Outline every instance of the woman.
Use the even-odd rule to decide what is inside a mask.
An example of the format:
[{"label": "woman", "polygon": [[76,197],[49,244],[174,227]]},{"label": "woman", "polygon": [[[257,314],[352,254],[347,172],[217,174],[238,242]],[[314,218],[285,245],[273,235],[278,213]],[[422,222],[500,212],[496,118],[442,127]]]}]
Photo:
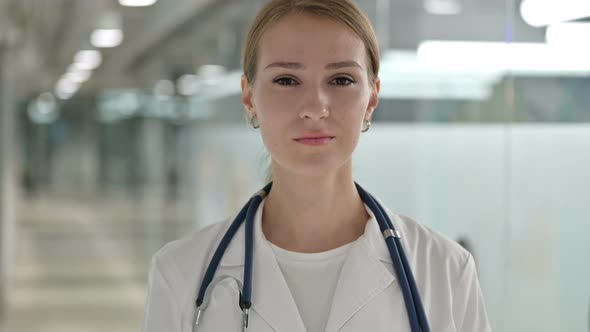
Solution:
[{"label": "woman", "polygon": [[[353,179],[351,157],[361,133],[368,130],[373,112],[377,106],[380,83],[378,76],[379,60],[376,36],[367,18],[349,0],[275,0],[269,2],[258,14],[247,38],[243,55],[242,100],[252,127],[259,128],[264,143],[272,158],[272,189],[255,211],[253,226],[253,246],[252,305],[240,311],[242,284],[244,280],[244,224],[238,227],[214,274],[215,278],[205,291],[202,286],[206,269],[221,239],[235,218],[215,224],[165,246],[153,258],[149,280],[149,290],[143,332],[187,332],[193,330],[197,312],[195,304],[197,293],[206,295],[198,301],[200,307],[198,331],[238,331],[246,318],[249,331],[410,331],[409,311],[393,261],[374,213],[362,199]],[[472,256],[457,244],[413,220],[387,211],[401,238],[431,331],[491,331]]]}]

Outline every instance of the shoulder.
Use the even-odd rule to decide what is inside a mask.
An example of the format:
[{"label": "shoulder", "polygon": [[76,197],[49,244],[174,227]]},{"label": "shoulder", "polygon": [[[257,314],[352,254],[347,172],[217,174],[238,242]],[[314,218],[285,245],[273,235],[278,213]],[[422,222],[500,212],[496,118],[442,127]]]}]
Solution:
[{"label": "shoulder", "polygon": [[225,230],[228,226],[229,218],[207,226],[196,229],[179,239],[170,242],[166,244],[155,253],[152,258],[152,265],[159,270],[162,275],[168,279],[169,284],[183,284],[190,282],[188,278],[192,279],[201,274],[201,271],[206,262],[210,257],[212,252],[211,248],[218,243]]},{"label": "shoulder", "polygon": [[414,252],[414,266],[413,271],[424,298],[432,299],[429,309],[433,312],[439,313],[446,310],[445,316],[451,317],[456,331],[491,331],[490,325],[486,310],[486,306],[479,282],[476,265],[472,256],[469,252],[457,243],[446,236],[408,217],[401,215],[396,216],[401,228],[405,229],[406,239],[404,246],[409,246]]},{"label": "shoulder", "polygon": [[443,273],[450,275],[458,276],[472,260],[471,254],[454,240],[422,223],[404,215],[390,212],[394,223],[400,230],[402,234],[402,241],[407,250],[412,252],[417,261],[425,260],[430,263],[430,268],[437,269],[439,273]]}]

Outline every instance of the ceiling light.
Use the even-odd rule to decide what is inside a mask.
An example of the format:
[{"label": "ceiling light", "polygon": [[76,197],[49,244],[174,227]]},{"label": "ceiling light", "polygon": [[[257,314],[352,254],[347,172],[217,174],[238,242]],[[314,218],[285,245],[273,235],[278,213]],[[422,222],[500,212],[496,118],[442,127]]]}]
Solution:
[{"label": "ceiling light", "polygon": [[96,50],[83,50],[75,54],[74,60],[74,66],[80,69],[92,70],[96,68],[100,65],[102,61],[102,57],[100,52]]},{"label": "ceiling light", "polygon": [[559,46],[564,46],[576,48],[590,48],[590,44],[586,41],[590,40],[590,23],[576,22],[567,22],[565,23],[559,23],[548,26],[546,32],[546,39],[547,43]]},{"label": "ceiling light", "polygon": [[71,71],[66,73],[62,78],[69,81],[76,83],[81,83],[85,82],[89,79],[91,75],[91,71],[87,71],[82,70],[78,71]]},{"label": "ceiling light", "polygon": [[421,62],[431,66],[444,66],[461,70],[510,72],[514,74],[531,75],[586,75],[590,74],[590,49],[580,49],[575,52],[570,48],[557,47],[553,45],[544,43],[520,43],[486,42],[442,41],[425,41],[418,47],[418,55]]},{"label": "ceiling light", "polygon": [[72,97],[78,90],[80,86],[79,84],[63,78],[56,84],[55,90],[55,94],[61,99],[68,99]]},{"label": "ceiling light", "polygon": [[188,96],[193,95],[197,93],[199,89],[199,81],[197,75],[187,74],[181,76],[177,81],[178,92],[182,95]]},{"label": "ceiling light", "polygon": [[457,0],[424,0],[424,9],[429,13],[435,15],[455,15],[460,13],[462,9],[461,3]]},{"label": "ceiling light", "polygon": [[535,27],[539,27],[561,22],[579,19],[590,16],[590,1],[586,0],[551,0],[522,0],[520,7],[521,15],[524,21],[528,24]]},{"label": "ceiling light", "polygon": [[158,0],[119,0],[119,3],[123,6],[135,7],[139,7],[150,6],[154,4]]},{"label": "ceiling light", "polygon": [[97,29],[92,32],[90,39],[92,45],[96,47],[103,48],[110,48],[115,47],[121,44],[123,39],[123,34],[122,30],[118,29]]},{"label": "ceiling light", "polygon": [[203,83],[206,85],[212,86],[216,85],[219,81],[224,75],[226,71],[224,66],[219,65],[202,65],[198,70],[199,77],[201,78]]}]

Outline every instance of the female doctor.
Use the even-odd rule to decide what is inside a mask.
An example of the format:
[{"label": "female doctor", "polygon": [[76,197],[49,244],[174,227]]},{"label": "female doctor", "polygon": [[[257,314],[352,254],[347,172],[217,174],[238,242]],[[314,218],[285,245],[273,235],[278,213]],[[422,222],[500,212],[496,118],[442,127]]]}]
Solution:
[{"label": "female doctor", "polygon": [[[264,143],[272,158],[272,189],[261,194],[251,216],[252,230],[248,233],[248,221],[238,226],[215,264],[214,254],[233,225],[236,216],[192,233],[163,247],[153,257],[149,277],[149,290],[143,332],[207,332],[246,331],[267,332],[447,331],[480,332],[491,331],[472,255],[452,241],[416,221],[384,209],[396,231],[383,231],[375,209],[353,180],[351,156],[362,132],[369,130],[373,113],[378,104],[379,80],[379,51],[374,30],[365,15],[350,0],[272,0],[259,12],[247,37],[243,54],[242,100],[252,126],[259,129]],[[394,236],[407,263],[404,277],[399,271],[399,255],[390,253]],[[253,241],[248,262],[248,234]]]}]

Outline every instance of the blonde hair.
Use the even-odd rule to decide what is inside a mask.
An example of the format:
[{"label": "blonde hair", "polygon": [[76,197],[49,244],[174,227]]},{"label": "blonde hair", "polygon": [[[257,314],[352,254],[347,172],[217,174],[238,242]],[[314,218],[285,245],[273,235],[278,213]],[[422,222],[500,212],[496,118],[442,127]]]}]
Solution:
[{"label": "blonde hair", "polygon": [[242,65],[244,73],[249,83],[254,81],[257,68],[258,52],[260,41],[265,31],[272,25],[289,14],[309,14],[332,19],[343,24],[352,30],[362,41],[366,49],[368,61],[368,71],[370,83],[374,83],[378,76],[379,70],[379,48],[376,34],[367,16],[350,0],[270,0],[257,14],[247,36],[242,54]]}]

